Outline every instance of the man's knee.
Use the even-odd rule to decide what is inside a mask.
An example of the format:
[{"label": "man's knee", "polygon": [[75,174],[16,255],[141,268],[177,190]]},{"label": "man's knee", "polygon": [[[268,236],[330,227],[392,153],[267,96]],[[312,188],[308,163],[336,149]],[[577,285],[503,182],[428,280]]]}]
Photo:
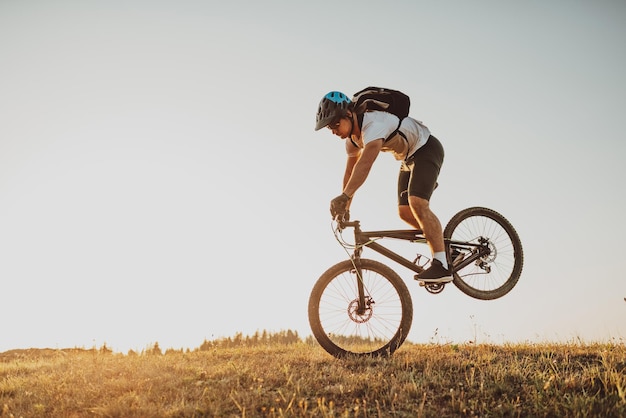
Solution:
[{"label": "man's knee", "polygon": [[415,196],[409,196],[409,201],[410,209],[419,216],[424,213],[430,211],[429,205],[429,201],[425,199]]},{"label": "man's knee", "polygon": [[409,205],[399,205],[398,208],[399,217],[404,221],[410,223],[412,223],[415,219],[414,215],[413,214]]}]

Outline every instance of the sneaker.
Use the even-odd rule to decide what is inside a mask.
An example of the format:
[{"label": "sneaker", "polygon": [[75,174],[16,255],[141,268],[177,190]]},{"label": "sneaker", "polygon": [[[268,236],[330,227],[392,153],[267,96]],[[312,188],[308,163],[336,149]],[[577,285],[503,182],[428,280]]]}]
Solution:
[{"label": "sneaker", "polygon": [[452,281],[453,279],[448,269],[445,269],[442,264],[439,260],[434,259],[431,263],[431,266],[427,269],[415,276],[416,280],[422,281],[430,283],[446,283]]}]

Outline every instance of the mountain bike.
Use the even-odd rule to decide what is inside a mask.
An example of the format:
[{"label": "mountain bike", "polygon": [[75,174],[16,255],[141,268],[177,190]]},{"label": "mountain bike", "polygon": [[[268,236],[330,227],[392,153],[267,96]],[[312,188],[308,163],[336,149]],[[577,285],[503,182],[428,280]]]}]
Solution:
[{"label": "mountain bike", "polygon": [[[398,230],[362,231],[359,221],[333,220],[333,231],[338,241],[351,256],[348,260],[337,263],[322,274],[311,291],[308,306],[309,323],[316,341],[330,354],[339,358],[347,355],[366,356],[387,356],[393,354],[404,342],[410,330],[413,317],[413,308],[411,296],[403,279],[390,267],[378,261],[361,257],[364,247],[369,248],[407,268],[417,275],[429,264],[430,258],[420,254],[412,261],[380,243],[381,239],[393,239],[426,244],[426,238],[421,230]],[[511,223],[496,211],[481,207],[472,207],[460,211],[451,218],[444,229],[444,238],[448,263],[453,277],[452,283],[461,291],[471,297],[483,300],[491,300],[499,298],[510,292],[518,282],[523,268],[523,251],[520,238]],[[447,284],[421,281],[415,276],[420,286],[432,294],[440,294]],[[343,239],[343,232],[350,227],[355,232],[352,244]]]}]

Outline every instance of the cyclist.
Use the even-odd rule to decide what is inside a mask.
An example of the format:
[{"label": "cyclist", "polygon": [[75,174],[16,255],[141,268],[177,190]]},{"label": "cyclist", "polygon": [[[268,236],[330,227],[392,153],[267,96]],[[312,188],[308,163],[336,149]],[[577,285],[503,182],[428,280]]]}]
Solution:
[{"label": "cyclist", "polygon": [[430,209],[429,201],[434,190],[437,186],[437,180],[444,157],[444,151],[441,144],[420,121],[407,117],[400,122],[399,118],[393,114],[382,111],[370,111],[360,114],[355,113],[353,103],[344,93],[333,91],[325,95],[320,102],[317,113],[315,131],[328,127],[333,134],[345,140],[347,161],[343,182],[343,193],[331,201],[331,213],[333,217],[348,213],[351,200],[357,190],[365,181],[374,163],[380,152],[391,152],[401,165],[398,181],[398,201],[400,218],[416,229],[422,230],[432,253],[433,258],[430,267],[417,275],[416,279],[431,283],[444,283],[452,280],[446,257],[442,228],[439,219]]}]

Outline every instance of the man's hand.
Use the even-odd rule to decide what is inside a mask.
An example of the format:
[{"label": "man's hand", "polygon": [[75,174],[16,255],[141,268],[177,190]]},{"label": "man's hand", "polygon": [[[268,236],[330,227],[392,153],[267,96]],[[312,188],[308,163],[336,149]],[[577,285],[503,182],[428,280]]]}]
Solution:
[{"label": "man's hand", "polygon": [[339,215],[344,215],[347,211],[347,205],[350,199],[351,198],[344,193],[331,200],[330,207],[330,212],[333,219],[334,219]]}]

